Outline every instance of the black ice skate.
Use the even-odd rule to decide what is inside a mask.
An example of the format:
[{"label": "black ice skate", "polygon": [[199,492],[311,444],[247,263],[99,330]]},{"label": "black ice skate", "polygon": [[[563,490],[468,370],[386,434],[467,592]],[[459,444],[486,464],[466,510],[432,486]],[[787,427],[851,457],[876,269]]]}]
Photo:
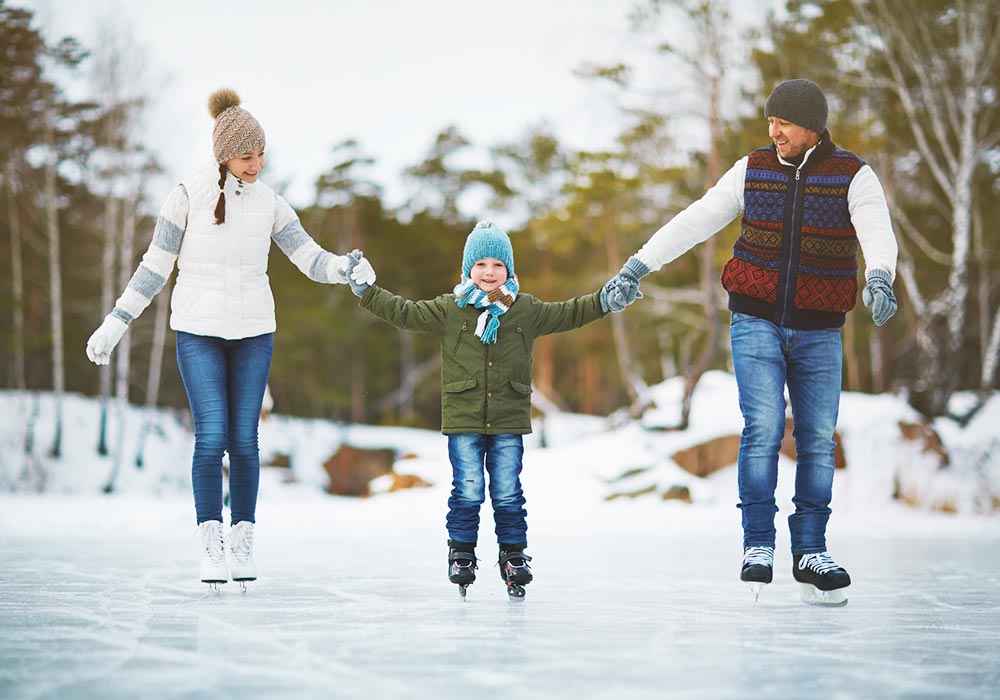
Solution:
[{"label": "black ice skate", "polygon": [[774,546],[752,546],[745,548],[740,579],[745,582],[749,583],[750,589],[757,601],[764,585],[772,583],[773,573],[773,566]]},{"label": "black ice skate", "polygon": [[507,585],[507,591],[510,598],[520,599],[525,596],[524,585],[530,583],[533,579],[530,567],[527,562],[531,560],[530,556],[524,554],[522,546],[501,545],[498,562],[501,577]]},{"label": "black ice skate", "polygon": [[851,582],[848,572],[836,563],[827,552],[793,556],[793,577],[801,584],[801,595],[803,602],[814,605],[840,607],[847,604],[846,589]]},{"label": "black ice skate", "polygon": [[448,555],[449,569],[449,581],[459,585],[460,595],[465,598],[468,586],[474,582],[476,577],[475,572],[477,568],[474,550],[476,545],[449,540],[449,551]]}]

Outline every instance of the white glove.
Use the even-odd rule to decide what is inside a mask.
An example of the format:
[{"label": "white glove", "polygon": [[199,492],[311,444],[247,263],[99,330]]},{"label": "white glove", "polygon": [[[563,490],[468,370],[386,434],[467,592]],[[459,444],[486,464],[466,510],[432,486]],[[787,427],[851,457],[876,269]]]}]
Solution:
[{"label": "white glove", "polygon": [[370,263],[367,259],[362,257],[354,267],[350,274],[351,282],[357,285],[372,285],[376,280],[376,275]]},{"label": "white glove", "polygon": [[351,260],[346,256],[334,255],[328,264],[327,269],[327,277],[330,283],[347,283]]},{"label": "white glove", "polygon": [[88,341],[86,350],[88,358],[97,365],[105,365],[109,364],[111,353],[129,326],[113,315],[109,314],[98,329],[91,335]]}]

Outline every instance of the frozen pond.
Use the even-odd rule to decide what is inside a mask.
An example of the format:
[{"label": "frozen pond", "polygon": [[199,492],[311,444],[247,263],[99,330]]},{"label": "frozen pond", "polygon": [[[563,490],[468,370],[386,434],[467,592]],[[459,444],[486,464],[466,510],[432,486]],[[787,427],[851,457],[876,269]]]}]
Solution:
[{"label": "frozen pond", "polygon": [[[257,559],[262,578],[244,596],[232,582],[217,595],[195,581],[193,528],[156,535],[157,523],[123,523],[118,533],[77,527],[64,531],[0,532],[0,697],[5,699],[126,698],[534,697],[833,698],[994,698],[1000,695],[1000,546],[995,539],[841,536],[834,552],[855,578],[845,609],[821,609],[800,604],[787,551],[779,551],[775,579],[757,602],[738,580],[739,541],[684,526],[642,534],[550,532],[537,534],[530,549],[536,577],[523,601],[510,601],[493,563],[494,547],[482,545],[479,577],[464,603],[445,575],[444,536],[425,524],[369,527],[362,521],[329,531],[324,520],[320,528],[286,526],[258,537]],[[300,506],[306,525],[312,504]]]}]

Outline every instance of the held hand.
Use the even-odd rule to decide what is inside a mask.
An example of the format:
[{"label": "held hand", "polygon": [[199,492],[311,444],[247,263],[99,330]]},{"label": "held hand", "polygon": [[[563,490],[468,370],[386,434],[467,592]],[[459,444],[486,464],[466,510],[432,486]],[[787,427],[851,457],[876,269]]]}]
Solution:
[{"label": "held hand", "polygon": [[109,364],[111,353],[127,329],[127,325],[115,316],[109,314],[98,329],[91,335],[88,341],[86,350],[88,358],[97,365],[105,365]]},{"label": "held hand", "polygon": [[361,297],[376,280],[376,275],[371,265],[368,260],[364,258],[362,251],[355,250],[348,254],[349,265],[347,273],[348,283],[350,284],[352,291],[356,296]]},{"label": "held hand", "polygon": [[897,300],[891,288],[891,277],[889,273],[876,267],[868,273],[867,281],[862,293],[862,300],[865,306],[871,309],[874,323],[878,326],[883,326],[897,311]]},{"label": "held hand", "polygon": [[639,289],[639,280],[650,272],[649,268],[636,257],[631,255],[618,274],[606,283],[600,295],[602,310],[607,311],[619,312],[632,303],[643,296]]}]

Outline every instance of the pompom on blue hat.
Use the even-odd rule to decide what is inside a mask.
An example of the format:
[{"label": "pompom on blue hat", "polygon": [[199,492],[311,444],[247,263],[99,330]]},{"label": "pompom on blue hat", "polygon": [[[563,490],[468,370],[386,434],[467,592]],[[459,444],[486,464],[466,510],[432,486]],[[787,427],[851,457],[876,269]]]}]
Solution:
[{"label": "pompom on blue hat", "polygon": [[491,221],[479,221],[467,238],[464,248],[462,270],[462,279],[469,278],[472,267],[479,260],[486,258],[494,258],[500,260],[507,268],[508,278],[515,275],[512,246],[508,234],[498,227]]}]

